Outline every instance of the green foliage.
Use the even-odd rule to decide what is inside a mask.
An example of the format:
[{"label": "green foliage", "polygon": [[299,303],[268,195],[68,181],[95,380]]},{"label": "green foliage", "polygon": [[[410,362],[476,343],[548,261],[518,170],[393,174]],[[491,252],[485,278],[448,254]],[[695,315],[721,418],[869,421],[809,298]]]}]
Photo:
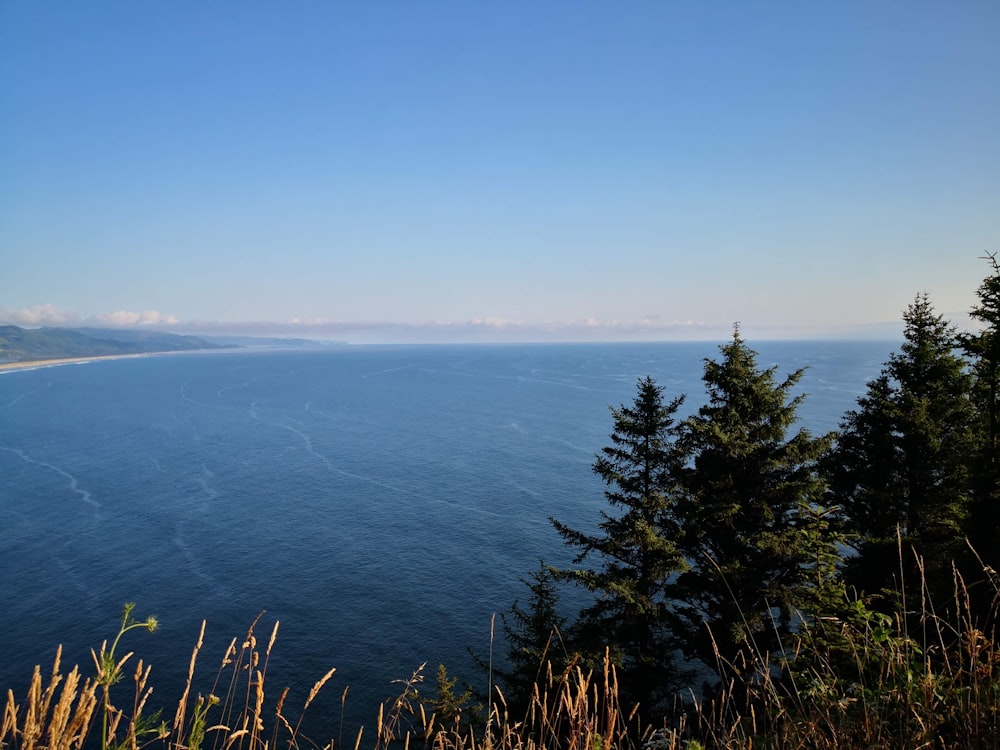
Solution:
[{"label": "green foliage", "polygon": [[712,704],[698,704],[693,721],[699,735],[720,748],[963,748],[999,748],[1000,740],[1000,653],[993,632],[982,630],[969,606],[969,592],[957,578],[947,601],[935,602],[924,582],[915,612],[900,589],[881,602],[858,598],[844,590],[834,612],[805,624],[793,634],[784,672],[778,673],[758,654],[747,652],[748,670],[735,675]]},{"label": "green foliage", "polygon": [[539,568],[522,581],[529,590],[529,598],[523,607],[517,599],[508,611],[500,614],[501,626],[507,645],[507,667],[496,672],[509,711],[517,715],[523,713],[530,704],[537,686],[544,683],[543,666],[550,662],[559,672],[567,665],[568,659],[562,639],[565,621],[558,611],[559,595],[553,570],[540,560]]},{"label": "green foliage", "polygon": [[199,695],[194,705],[191,725],[188,731],[187,750],[200,750],[205,739],[208,723],[207,717],[209,710],[220,704],[220,699],[214,695],[206,697]]},{"label": "green foliage", "polygon": [[414,696],[428,718],[428,723],[435,722],[439,727],[458,732],[468,728],[483,708],[473,704],[473,687],[465,686],[460,693],[456,691],[458,677],[450,677],[444,664],[439,664],[433,692],[429,695],[417,691]]},{"label": "green foliage", "polygon": [[124,713],[115,708],[111,700],[111,687],[119,682],[123,675],[122,668],[132,655],[128,654],[119,660],[115,652],[123,636],[131,630],[142,629],[152,632],[158,628],[158,619],[151,615],[140,621],[134,618],[135,603],[124,604],[119,629],[109,649],[104,642],[99,653],[93,654],[97,671],[97,682],[103,689],[101,750],[136,743],[138,737],[153,734],[158,736],[165,733],[165,726],[158,725],[158,716],[151,718],[143,716],[141,708],[149,694],[146,690],[148,671],[143,673],[141,660],[136,673],[136,708],[133,712],[126,736],[115,742],[115,731]]},{"label": "green foliage", "polygon": [[904,314],[905,330],[901,350],[891,355],[880,376],[869,383],[866,394],[858,402],[859,408],[845,415],[838,444],[824,461],[832,500],[843,507],[845,523],[855,535],[859,556],[852,567],[852,582],[874,591],[891,584],[896,556],[896,534],[899,527],[905,547],[914,546],[925,559],[929,575],[933,581],[949,576],[951,562],[962,550],[969,504],[969,457],[973,452],[975,430],[970,390],[971,383],[962,358],[957,354],[955,330],[934,312],[926,295],[919,295]]},{"label": "green foliage", "polygon": [[0,363],[62,358],[85,357],[220,348],[216,345],[194,336],[184,336],[154,331],[138,331],[107,329],[70,329],[52,328],[26,329],[16,326],[0,326]]},{"label": "green foliage", "polygon": [[126,633],[135,629],[145,629],[149,632],[153,632],[157,629],[159,624],[157,618],[152,615],[141,621],[136,620],[133,615],[136,604],[129,602],[124,605],[119,630],[112,643],[110,649],[101,648],[98,676],[99,681],[102,685],[109,686],[118,683],[122,676],[121,668],[125,662],[117,663],[115,653],[122,637]]},{"label": "green foliage", "polygon": [[676,529],[673,511],[676,500],[677,478],[687,456],[678,448],[678,426],[674,416],[684,397],[665,402],[661,388],[649,377],[639,380],[634,403],[611,409],[614,422],[611,442],[594,461],[593,469],[606,485],[605,496],[613,512],[602,511],[598,534],[588,534],[551,519],[562,540],[579,551],[574,562],[579,565],[593,556],[593,566],[556,572],[559,577],[584,586],[595,595],[594,601],[582,611],[573,631],[573,643],[595,664],[609,647],[623,677],[627,697],[651,706],[676,685],[677,672],[674,662],[676,648],[668,628],[671,604],[667,594],[670,578],[687,565],[672,536],[664,533],[664,529]]},{"label": "green foliage", "polygon": [[992,273],[984,279],[977,291],[978,302],[970,312],[970,316],[983,326],[979,332],[959,335],[958,340],[972,364],[973,385],[971,395],[976,414],[977,442],[972,459],[973,476],[971,485],[972,503],[969,535],[988,563],[995,568],[1000,567],[1000,553],[996,552],[995,540],[1000,536],[1000,269],[995,252],[985,256],[991,266]]},{"label": "green foliage", "polygon": [[826,530],[830,519],[816,507],[825,487],[816,474],[816,461],[830,444],[831,437],[814,438],[803,428],[789,436],[802,397],[789,395],[803,374],[801,369],[778,382],[775,368],[759,369],[755,354],[735,329],[732,341],[721,347],[721,361],[706,360],[704,378],[709,401],[685,422],[685,449],[692,459],[684,470],[682,499],[668,533],[690,565],[668,589],[679,616],[674,627],[687,655],[712,669],[719,661],[729,662],[748,639],[764,652],[779,650],[781,637],[790,632],[797,609],[818,607],[822,579],[835,564],[836,550]]}]

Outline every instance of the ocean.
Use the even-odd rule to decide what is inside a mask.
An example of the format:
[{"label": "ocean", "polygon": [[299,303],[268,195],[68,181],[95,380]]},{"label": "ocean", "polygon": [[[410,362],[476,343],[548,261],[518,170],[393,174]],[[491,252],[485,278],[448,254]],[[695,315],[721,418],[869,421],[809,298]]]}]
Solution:
[{"label": "ocean", "polygon": [[[521,581],[540,561],[567,565],[572,555],[547,521],[551,516],[578,528],[593,528],[604,505],[603,486],[589,467],[613,428],[608,406],[631,402],[637,378],[650,374],[672,396],[687,393],[682,415],[703,403],[703,358],[719,356],[713,342],[472,346],[350,346],[292,350],[256,349],[174,354],[13,371],[0,375],[0,628],[4,638],[0,685],[22,697],[35,664],[49,671],[57,644],[63,644],[63,662],[92,669],[90,651],[114,636],[123,603],[134,601],[137,615],[156,614],[162,625],[156,633],[130,632],[121,646],[152,664],[153,704],[172,716],[202,619],[208,623],[194,691],[209,692],[225,648],[263,611],[258,637],[282,623],[267,674],[270,689],[292,686],[288,706],[301,705],[313,682],[334,666],[338,671],[308,715],[315,732],[330,732],[339,721],[344,688],[347,724],[374,724],[379,702],[399,692],[398,681],[426,662],[428,683],[441,662],[461,681],[486,686],[471,654],[489,654],[491,618],[527,592]],[[834,429],[896,346],[893,342],[752,342],[762,366],[777,366],[779,375],[808,366],[796,393],[806,393],[799,424],[818,434]]]}]

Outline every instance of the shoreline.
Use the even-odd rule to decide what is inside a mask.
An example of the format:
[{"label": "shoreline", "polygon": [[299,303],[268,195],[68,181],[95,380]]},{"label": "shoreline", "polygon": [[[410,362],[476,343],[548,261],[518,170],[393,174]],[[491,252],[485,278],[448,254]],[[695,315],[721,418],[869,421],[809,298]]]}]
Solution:
[{"label": "shoreline", "polygon": [[96,361],[146,357],[161,354],[167,354],[172,352],[146,352],[142,353],[98,355],[79,357],[58,358],[39,360],[31,360],[15,362],[0,363],[0,374],[24,370],[28,370],[72,364],[83,364]]}]

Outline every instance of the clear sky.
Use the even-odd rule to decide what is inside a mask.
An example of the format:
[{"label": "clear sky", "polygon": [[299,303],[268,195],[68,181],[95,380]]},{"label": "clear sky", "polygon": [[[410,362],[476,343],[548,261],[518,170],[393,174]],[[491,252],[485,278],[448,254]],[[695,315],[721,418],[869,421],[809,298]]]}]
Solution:
[{"label": "clear sky", "polygon": [[723,338],[737,319],[751,338],[884,333],[918,292],[928,291],[936,309],[961,323],[988,268],[979,256],[1000,249],[1000,7],[998,0],[864,2],[498,1],[288,1],[0,2],[0,323],[143,325],[181,331],[273,333],[363,341],[650,339]]}]

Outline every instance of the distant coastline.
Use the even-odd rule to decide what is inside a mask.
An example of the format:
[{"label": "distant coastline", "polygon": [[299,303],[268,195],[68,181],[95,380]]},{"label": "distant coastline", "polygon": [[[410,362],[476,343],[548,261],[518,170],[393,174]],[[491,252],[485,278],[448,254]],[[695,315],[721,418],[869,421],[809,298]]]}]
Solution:
[{"label": "distant coastline", "polygon": [[199,337],[144,330],[44,328],[28,329],[9,325],[0,327],[0,370],[22,369],[85,362],[99,359],[160,353],[230,348],[231,345],[217,344]]},{"label": "distant coastline", "polygon": [[151,330],[76,328],[26,328],[10,325],[0,325],[0,372],[28,369],[66,364],[84,363],[97,360],[181,352],[230,350],[243,348],[282,347],[317,347],[325,345],[345,346],[346,342],[319,342],[305,339],[227,336],[209,338]]},{"label": "distant coastline", "polygon": [[22,370],[36,369],[71,364],[81,364],[95,361],[145,357],[151,356],[155,354],[162,354],[171,352],[154,353],[145,353],[101,355],[34,360],[0,363],[0,374]]}]

